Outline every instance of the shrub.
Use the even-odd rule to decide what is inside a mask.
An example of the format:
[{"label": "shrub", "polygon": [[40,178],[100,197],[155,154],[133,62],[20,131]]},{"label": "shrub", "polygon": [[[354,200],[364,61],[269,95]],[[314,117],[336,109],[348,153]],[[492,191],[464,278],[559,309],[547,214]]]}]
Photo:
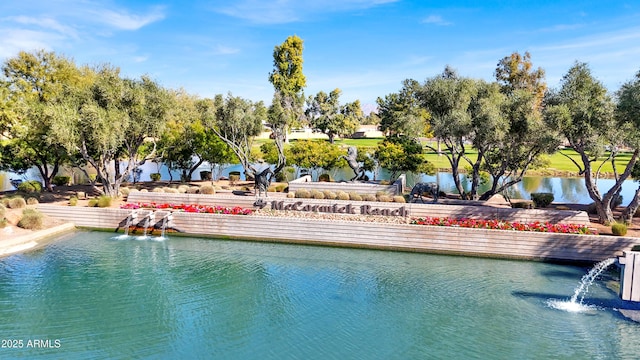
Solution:
[{"label": "shrub", "polygon": [[155,193],[163,193],[165,192],[163,188],[161,187],[156,187],[158,188],[153,188],[151,191]]},{"label": "shrub", "polygon": [[515,202],[511,203],[512,208],[516,208],[529,209],[531,208],[531,204],[525,201],[518,201],[520,202]]},{"label": "shrub", "polygon": [[156,181],[160,181],[161,177],[161,174],[159,173],[151,173],[150,176],[151,181],[158,182]]},{"label": "shrub", "polygon": [[199,191],[200,190],[199,187],[195,187],[195,186],[193,187],[188,187],[186,191],[187,194],[197,194]]},{"label": "shrub", "polygon": [[57,186],[66,186],[70,184],[71,178],[70,176],[64,175],[55,175],[51,182]]},{"label": "shrub", "polygon": [[338,191],[337,195],[337,199],[340,200],[350,200],[350,198],[349,194],[343,191]]},{"label": "shrub", "polygon": [[27,193],[37,193],[42,191],[42,185],[39,181],[33,180],[28,180],[30,181],[25,181],[19,184],[18,187],[18,191],[24,192]]},{"label": "shrub", "polygon": [[363,194],[362,197],[363,201],[377,201],[377,199],[375,195],[371,194]]},{"label": "shrub", "polygon": [[131,191],[132,190],[126,187],[121,187],[120,190],[121,195],[124,196],[128,196],[130,193]]},{"label": "shrub", "polygon": [[309,198],[311,197],[311,193],[307,190],[305,189],[301,189],[295,192],[295,197],[298,198]]},{"label": "shrub", "polygon": [[177,189],[178,193],[187,193],[187,192],[190,187],[187,185],[179,185]]},{"label": "shrub", "polygon": [[325,173],[323,174],[321,174],[318,179],[320,183],[321,182],[331,182],[331,176],[329,174]]},{"label": "shrub", "polygon": [[141,189],[140,192],[142,193],[146,193],[149,191],[146,189]]},{"label": "shrub", "polygon": [[10,206],[8,205],[10,201],[11,198],[7,198],[9,197],[5,198],[2,198],[1,201],[2,205],[4,205],[6,207]]},{"label": "shrub", "polygon": [[98,203],[98,199],[93,198],[88,201],[88,207],[96,207]]},{"label": "shrub", "polygon": [[536,208],[544,208],[551,204],[553,202],[554,198],[554,197],[553,193],[532,193],[531,196],[532,201],[533,201]]},{"label": "shrub", "polygon": [[19,221],[17,225],[22,228],[32,230],[42,229],[43,225],[43,214],[38,211],[39,210],[33,209],[24,209],[23,212],[22,217]]},{"label": "shrub", "polygon": [[11,198],[8,203],[8,207],[12,209],[24,208],[26,206],[26,202],[24,198],[20,197],[13,197],[15,198]]},{"label": "shrub", "polygon": [[405,197],[400,195],[395,195],[397,196],[393,196],[393,202],[401,203],[405,203],[406,201]]},{"label": "shrub", "polygon": [[311,193],[311,197],[314,199],[323,199],[325,198],[324,193],[318,190],[313,190]]},{"label": "shrub", "polygon": [[296,197],[296,193],[294,192],[289,192],[286,197],[289,198],[294,198]]},{"label": "shrub", "polygon": [[106,195],[102,195],[97,198],[97,203],[96,205],[101,208],[111,207],[112,199],[110,196]]},{"label": "shrub", "polygon": [[328,199],[333,200],[337,198],[337,195],[332,191],[328,190],[324,190],[323,193],[325,197],[325,199]]},{"label": "shrub", "polygon": [[199,193],[203,194],[207,194],[211,195],[215,194],[215,188],[211,185],[208,184],[200,186],[199,191]]},{"label": "shrub", "polygon": [[354,201],[362,201],[362,197],[358,194],[354,192],[350,192],[348,193],[349,197],[349,200]]},{"label": "shrub", "polygon": [[393,202],[393,197],[385,194],[386,195],[381,195],[377,196],[378,201],[383,202]]},{"label": "shrub", "polygon": [[26,204],[29,205],[35,205],[39,204],[39,202],[37,198],[33,197],[30,197],[26,200]]},{"label": "shrub", "polygon": [[240,179],[240,172],[238,171],[233,171],[229,173],[229,181],[231,185],[233,185],[237,183]]},{"label": "shrub", "polygon": [[0,218],[0,228],[3,228],[7,226],[8,222],[9,221],[5,218]]},{"label": "shrub", "polygon": [[615,223],[611,225],[612,234],[616,236],[625,236],[627,233],[628,229],[626,224],[622,223]]},{"label": "shrub", "polygon": [[276,184],[275,191],[278,192],[284,192],[286,190],[287,186],[286,184],[278,184],[277,186]]},{"label": "shrub", "polygon": [[0,204],[0,219],[5,217],[6,212],[6,207],[2,204]]},{"label": "shrub", "polygon": [[180,192],[177,190],[179,189],[166,187],[163,189],[165,193],[171,193],[176,194]]},{"label": "shrub", "polygon": [[76,206],[78,201],[78,198],[76,197],[71,197],[69,200],[69,205],[72,206]]},{"label": "shrub", "polygon": [[87,198],[86,193],[86,192],[79,191],[75,193],[78,198],[85,199]]},{"label": "shrub", "polygon": [[267,192],[276,192],[276,187],[275,185],[271,185],[267,188]]}]

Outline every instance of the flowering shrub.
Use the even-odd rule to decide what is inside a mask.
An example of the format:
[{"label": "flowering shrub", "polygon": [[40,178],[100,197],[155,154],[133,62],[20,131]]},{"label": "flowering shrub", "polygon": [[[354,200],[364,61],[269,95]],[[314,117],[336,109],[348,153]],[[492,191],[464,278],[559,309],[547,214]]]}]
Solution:
[{"label": "flowering shrub", "polygon": [[521,223],[498,220],[464,219],[429,217],[424,218],[411,218],[411,224],[423,225],[440,226],[460,227],[471,228],[501,230],[532,231],[539,232],[561,233],[574,234],[597,234],[597,231],[590,229],[586,225],[570,224],[553,224],[548,222],[544,222]]},{"label": "flowering shrub", "polygon": [[152,203],[128,203],[121,206],[121,209],[138,209],[142,208],[153,209],[167,209],[187,212],[196,213],[228,214],[235,215],[247,215],[253,212],[252,210],[239,207],[235,207],[231,208],[219,206],[215,206],[175,204],[170,204],[164,203],[160,204]]}]

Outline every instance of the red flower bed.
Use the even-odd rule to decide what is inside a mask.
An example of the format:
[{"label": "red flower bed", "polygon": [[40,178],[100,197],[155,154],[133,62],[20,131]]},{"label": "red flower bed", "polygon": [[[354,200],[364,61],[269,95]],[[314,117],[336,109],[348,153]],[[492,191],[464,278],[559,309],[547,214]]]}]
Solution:
[{"label": "red flower bed", "polygon": [[576,234],[590,234],[597,235],[597,231],[588,228],[587,226],[574,224],[553,224],[548,222],[544,222],[521,223],[498,220],[464,219],[428,217],[423,218],[411,218],[411,224],[424,225],[457,227],[487,229],[502,230],[531,231],[542,232]]},{"label": "red flower bed", "polygon": [[188,212],[195,213],[229,214],[234,215],[247,215],[253,212],[252,210],[239,207],[233,207],[233,208],[218,206],[192,205],[178,204],[170,204],[164,203],[160,204],[152,203],[128,203],[121,206],[122,209],[138,209],[142,208],[153,209],[165,209]]}]

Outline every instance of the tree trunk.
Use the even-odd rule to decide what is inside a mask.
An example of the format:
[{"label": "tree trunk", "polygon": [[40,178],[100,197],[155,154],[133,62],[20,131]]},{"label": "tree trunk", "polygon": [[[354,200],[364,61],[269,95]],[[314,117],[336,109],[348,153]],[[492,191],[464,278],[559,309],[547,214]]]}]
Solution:
[{"label": "tree trunk", "polygon": [[636,212],[640,206],[640,186],[639,186],[635,193],[633,198],[629,205],[626,207],[622,214],[621,219],[626,223],[630,225]]}]

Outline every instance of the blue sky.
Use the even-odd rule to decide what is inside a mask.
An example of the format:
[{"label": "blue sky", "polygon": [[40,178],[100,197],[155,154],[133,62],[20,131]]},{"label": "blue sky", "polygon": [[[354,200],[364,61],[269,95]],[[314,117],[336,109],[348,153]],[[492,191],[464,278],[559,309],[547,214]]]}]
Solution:
[{"label": "blue sky", "polygon": [[544,68],[549,87],[558,87],[561,78],[576,61],[587,62],[595,75],[612,93],[640,69],[640,3],[636,1],[447,1],[369,0],[276,0],[195,1],[32,0],[5,0],[0,3],[0,60],[5,60],[23,50],[47,49],[71,58],[79,65],[108,63],[120,67],[124,76],[133,77],[148,74],[166,87],[177,88],[205,97],[228,92],[253,100],[271,101],[273,89],[268,81],[274,46],[280,44],[290,35],[299,35],[304,41],[304,72],[307,78],[306,95],[340,88],[342,103],[359,99],[364,104],[375,104],[376,98],[399,90],[403,79],[412,78],[420,81],[440,73],[448,63],[464,76],[492,80],[497,61],[515,51],[531,53],[534,66]]}]

